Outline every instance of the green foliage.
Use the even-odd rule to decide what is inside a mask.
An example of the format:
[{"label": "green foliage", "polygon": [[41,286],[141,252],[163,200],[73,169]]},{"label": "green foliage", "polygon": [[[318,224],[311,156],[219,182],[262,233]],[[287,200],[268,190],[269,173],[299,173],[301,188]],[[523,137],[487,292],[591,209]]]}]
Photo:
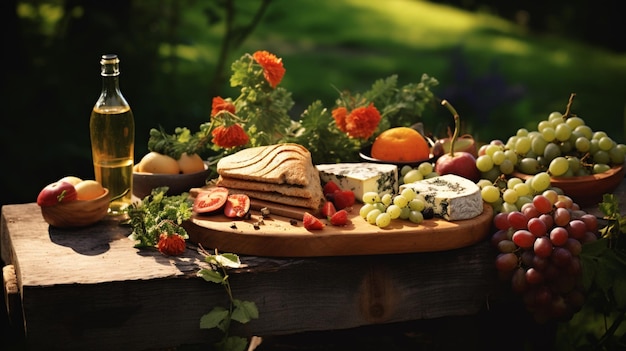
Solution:
[{"label": "green foliage", "polygon": [[229,351],[243,351],[247,345],[247,341],[245,338],[229,335],[231,321],[235,321],[242,324],[246,324],[253,319],[258,319],[259,315],[258,310],[254,302],[240,300],[233,297],[228,275],[227,268],[239,268],[241,264],[239,257],[231,253],[218,254],[217,252],[213,255],[205,252],[205,261],[209,264],[210,268],[203,268],[196,274],[209,282],[220,284],[223,286],[229,298],[230,303],[228,309],[219,306],[215,307],[208,313],[202,316],[200,320],[200,329],[211,329],[216,328],[223,332],[223,338],[214,345],[218,350]]},{"label": "green foliage", "polygon": [[192,203],[187,193],[173,196],[166,196],[168,187],[161,187],[152,190],[152,193],[144,198],[141,202],[133,204],[128,210],[129,220],[128,222],[132,228],[130,239],[138,241],[134,246],[139,248],[150,247],[154,247],[158,242],[160,233],[165,232],[172,234],[176,233],[185,239],[188,239],[188,234],[182,226],[182,222],[192,217]]},{"label": "green foliage", "polygon": [[597,241],[585,244],[581,256],[583,271],[583,285],[587,293],[586,302],[583,308],[569,323],[562,326],[561,334],[568,336],[561,338],[562,342],[568,344],[567,349],[585,350],[589,349],[604,350],[612,350],[623,349],[626,344],[626,282],[626,216],[620,215],[618,199],[614,194],[605,194],[599,207],[605,216],[608,224],[600,230],[602,236]]}]

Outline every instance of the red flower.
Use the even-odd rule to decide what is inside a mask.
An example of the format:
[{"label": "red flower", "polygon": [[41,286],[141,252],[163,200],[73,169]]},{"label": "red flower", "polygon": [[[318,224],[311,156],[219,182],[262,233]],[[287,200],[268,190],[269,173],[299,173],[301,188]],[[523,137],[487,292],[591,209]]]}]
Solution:
[{"label": "red flower", "polygon": [[216,145],[223,148],[230,148],[247,144],[249,140],[249,138],[242,127],[238,124],[234,124],[230,126],[219,126],[215,128],[212,132],[213,138],[212,142]]},{"label": "red flower", "polygon": [[212,101],[212,107],[211,116],[215,116],[216,115],[220,112],[225,110],[233,114],[235,114],[236,110],[234,104],[230,103],[232,102],[227,101],[220,97],[214,97]]},{"label": "red flower", "polygon": [[347,133],[346,124],[346,118],[348,114],[347,108],[343,107],[338,107],[333,110],[332,111],[332,116],[334,119],[339,130],[345,133]]},{"label": "red flower", "polygon": [[272,88],[275,88],[281,81],[285,73],[285,68],[283,67],[282,60],[274,55],[266,51],[258,51],[253,54],[253,58],[261,65],[263,69],[263,73],[266,80]]},{"label": "red flower", "polygon": [[349,137],[366,139],[370,137],[376,130],[380,121],[381,117],[379,112],[371,102],[370,105],[366,107],[358,107],[351,111],[349,115],[346,116],[345,123],[346,132]]},{"label": "red flower", "polygon": [[164,232],[160,234],[158,243],[157,244],[157,248],[161,253],[166,255],[173,256],[181,255],[185,251],[186,247],[185,239],[181,236],[177,234],[169,234]]}]

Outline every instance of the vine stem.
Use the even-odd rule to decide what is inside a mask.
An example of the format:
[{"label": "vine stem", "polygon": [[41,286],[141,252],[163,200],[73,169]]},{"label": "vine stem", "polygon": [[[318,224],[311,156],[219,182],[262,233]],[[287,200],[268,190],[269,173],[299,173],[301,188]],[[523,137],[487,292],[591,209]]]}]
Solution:
[{"label": "vine stem", "polygon": [[458,113],[454,107],[446,100],[444,100],[446,99],[442,100],[441,104],[445,107],[453,114],[454,118],[455,126],[453,135],[450,144],[450,156],[454,158],[454,148],[456,140],[457,139],[460,127],[460,117]]},{"label": "vine stem", "polygon": [[566,105],[566,110],[563,116],[563,119],[566,120],[571,116],[571,107],[573,103],[574,98],[576,95],[576,93],[571,93],[569,98],[567,106]]}]

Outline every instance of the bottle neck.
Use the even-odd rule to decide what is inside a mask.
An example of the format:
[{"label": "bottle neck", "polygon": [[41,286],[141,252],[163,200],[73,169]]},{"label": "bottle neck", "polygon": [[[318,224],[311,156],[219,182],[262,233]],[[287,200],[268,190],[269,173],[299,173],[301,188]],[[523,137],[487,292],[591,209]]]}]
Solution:
[{"label": "bottle neck", "polygon": [[101,96],[98,102],[98,106],[128,106],[128,105],[121,92],[119,86],[119,77],[120,73],[119,66],[119,60],[116,55],[103,55],[101,62],[102,89]]}]

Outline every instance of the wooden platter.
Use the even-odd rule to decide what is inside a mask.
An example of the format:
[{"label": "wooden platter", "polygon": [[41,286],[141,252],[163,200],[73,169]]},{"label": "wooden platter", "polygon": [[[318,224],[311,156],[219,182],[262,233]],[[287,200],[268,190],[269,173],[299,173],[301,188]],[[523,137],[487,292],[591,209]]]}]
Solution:
[{"label": "wooden platter", "polygon": [[489,235],[493,216],[493,211],[490,205],[484,204],[483,214],[471,219],[451,222],[438,218],[427,220],[418,225],[405,220],[394,220],[390,226],[382,229],[368,223],[358,215],[360,205],[353,207],[349,217],[350,223],[343,227],[327,225],[323,230],[309,231],[304,228],[300,220],[277,215],[275,211],[267,218],[262,218],[258,210],[252,210],[252,219],[234,220],[221,215],[195,215],[183,224],[191,241],[201,245],[209,251],[216,249],[220,252],[228,252],[248,255],[278,257],[308,257],[388,254],[443,251],[469,246],[481,241]]}]

